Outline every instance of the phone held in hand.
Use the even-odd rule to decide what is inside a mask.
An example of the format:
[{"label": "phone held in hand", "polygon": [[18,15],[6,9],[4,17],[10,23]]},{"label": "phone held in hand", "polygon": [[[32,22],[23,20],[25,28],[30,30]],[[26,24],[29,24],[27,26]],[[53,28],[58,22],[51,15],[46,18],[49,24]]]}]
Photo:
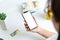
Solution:
[{"label": "phone held in hand", "polygon": [[26,11],[23,13],[23,17],[26,21],[30,29],[33,29],[37,27],[37,25],[31,13],[29,12],[31,11]]}]

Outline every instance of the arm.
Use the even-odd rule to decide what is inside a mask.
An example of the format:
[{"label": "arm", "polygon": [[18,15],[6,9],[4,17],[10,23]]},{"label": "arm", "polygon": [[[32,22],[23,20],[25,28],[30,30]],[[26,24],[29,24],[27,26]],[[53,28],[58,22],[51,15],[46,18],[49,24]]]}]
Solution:
[{"label": "arm", "polygon": [[28,24],[26,22],[26,20],[24,24],[27,31],[34,32],[39,34],[45,37],[46,38],[47,38],[55,34],[55,33],[49,31],[45,29],[38,27],[32,30],[30,30]]},{"label": "arm", "polygon": [[[31,31],[26,21],[24,19],[25,23],[24,24],[27,31],[29,31],[37,33],[45,37],[46,38],[47,38],[55,34],[55,33],[49,31],[38,26],[38,27],[32,30]],[[35,18],[33,17],[35,21],[36,22]]]},{"label": "arm", "polygon": [[38,32],[37,33],[45,37],[46,38],[50,37],[56,33],[54,33],[49,31],[45,29],[38,27],[37,30],[38,28]]}]

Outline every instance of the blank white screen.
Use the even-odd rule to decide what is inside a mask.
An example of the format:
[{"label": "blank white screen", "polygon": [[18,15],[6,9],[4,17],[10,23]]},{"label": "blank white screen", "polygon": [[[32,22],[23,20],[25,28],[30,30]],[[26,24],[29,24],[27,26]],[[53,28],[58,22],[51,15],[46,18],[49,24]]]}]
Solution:
[{"label": "blank white screen", "polygon": [[37,27],[37,25],[34,20],[31,14],[29,13],[31,12],[26,12],[28,13],[24,13],[23,15],[30,29],[32,29],[36,27]]}]

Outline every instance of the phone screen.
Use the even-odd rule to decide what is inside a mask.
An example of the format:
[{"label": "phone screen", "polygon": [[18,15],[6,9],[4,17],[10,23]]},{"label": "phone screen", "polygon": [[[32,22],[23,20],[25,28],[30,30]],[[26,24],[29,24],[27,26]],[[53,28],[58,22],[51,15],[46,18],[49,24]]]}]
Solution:
[{"label": "phone screen", "polygon": [[23,16],[27,23],[30,29],[33,29],[37,27],[37,25],[34,19],[33,18],[33,17],[29,11],[24,13],[23,12]]}]

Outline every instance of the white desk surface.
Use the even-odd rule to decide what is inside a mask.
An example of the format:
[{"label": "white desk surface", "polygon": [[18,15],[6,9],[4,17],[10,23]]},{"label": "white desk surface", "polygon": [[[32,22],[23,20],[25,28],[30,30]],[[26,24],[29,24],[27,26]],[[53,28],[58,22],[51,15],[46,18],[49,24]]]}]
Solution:
[{"label": "white desk surface", "polygon": [[[7,17],[5,21],[7,29],[6,31],[2,30],[0,26],[0,38],[3,38],[5,40],[42,40],[42,36],[38,34],[29,32],[26,31],[23,23],[24,23],[23,20],[22,15],[21,17],[19,10],[18,12],[18,7],[20,3],[21,0],[20,1],[18,0],[19,1],[13,0],[4,0],[0,2],[0,12],[5,12],[7,15]],[[37,18],[37,22],[40,26],[41,27],[50,31],[55,32],[56,32],[53,26],[52,22],[45,19],[44,18],[42,15],[38,14],[37,15],[35,14],[33,15]],[[20,32],[18,35],[16,35],[13,37],[10,36],[10,33],[14,32],[17,28]]]}]

